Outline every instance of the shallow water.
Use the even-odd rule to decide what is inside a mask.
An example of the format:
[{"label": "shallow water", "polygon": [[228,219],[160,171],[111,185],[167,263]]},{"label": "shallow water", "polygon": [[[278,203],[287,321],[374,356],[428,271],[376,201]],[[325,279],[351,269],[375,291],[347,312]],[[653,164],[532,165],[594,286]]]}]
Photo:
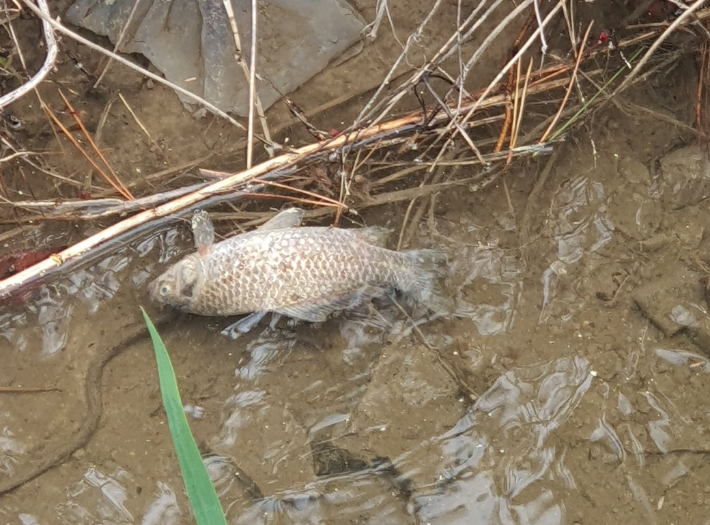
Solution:
[{"label": "shallow water", "polygon": [[[609,141],[609,157],[592,163],[584,150],[570,155],[553,175],[541,195],[530,241],[521,246],[517,229],[525,202],[525,172],[509,178],[514,209],[493,215],[486,210],[506,208],[501,186],[465,198],[471,207],[465,214],[455,196],[439,208],[435,231],[422,224],[419,245],[440,245],[450,253],[450,274],[446,286],[457,307],[451,316],[431,318],[379,302],[375,311],[352,313],[319,326],[268,327],[268,319],[237,341],[220,333],[231,320],[180,316],[161,328],[177,372],[186,412],[231,523],[418,523],[557,524],[603,522],[654,523],[701,523],[708,506],[708,402],[710,360],[687,337],[664,335],[633,300],[636,290],[681,266],[691,280],[701,276],[685,252],[704,258],[702,231],[710,216],[697,202],[674,212],[667,203],[676,193],[649,174],[631,180]],[[0,499],[0,513],[9,523],[187,523],[188,508],[160,401],[152,352],[146,337],[138,337],[107,364],[101,382],[91,376],[95,363],[131,331],[141,332],[138,305],[147,305],[146,281],[191,248],[189,231],[180,226],[149,238],[41,290],[39,298],[1,314],[2,352],[14,365],[0,370],[1,385],[60,389],[43,393],[4,395],[0,419],[0,473],[7,482],[53,456],[80,432],[88,410],[84,386],[103,392],[99,428],[62,464]],[[683,291],[669,307],[701,323],[708,317],[704,299]],[[641,250],[638,242],[661,235],[676,237],[652,253]],[[567,163],[589,166],[568,176]],[[638,219],[648,209],[658,209],[663,215]],[[665,181],[688,175],[665,173]],[[627,156],[623,165],[642,165]]]},{"label": "shallow water", "polygon": [[[28,525],[73,524],[193,524],[162,406],[154,356],[138,307],[143,305],[158,324],[176,369],[186,413],[230,524],[462,524],[521,525],[710,523],[710,402],[710,324],[707,295],[710,175],[699,151],[680,149],[696,138],[647,112],[635,112],[627,100],[692,125],[698,73],[692,60],[680,61],[670,75],[655,75],[569,136],[547,180],[538,188],[547,157],[518,162],[493,185],[479,192],[460,187],[438,193],[433,214],[418,224],[412,247],[440,246],[449,252],[450,272],[445,286],[456,307],[449,316],[431,316],[385,303],[317,325],[268,327],[269,319],[235,340],[221,332],[235,320],[164,315],[149,304],[145,284],[193,247],[184,223],[139,240],[61,280],[49,282],[25,304],[0,308],[0,387],[47,390],[0,394],[0,522]],[[103,82],[124,93],[161,147],[158,153],[119,103],[110,113],[103,139],[115,171],[136,178],[218,152],[222,170],[235,168],[228,155],[242,133],[217,121],[193,119],[170,93],[114,66]],[[378,85],[402,48],[383,28],[378,39],[350,62],[334,66],[292,98],[307,111],[341,95],[344,79],[354,94]],[[46,129],[46,115],[28,97],[11,108],[26,121],[19,141],[30,151],[65,152]],[[86,223],[68,228],[64,223],[26,232],[15,248],[70,244],[99,228]],[[54,80],[76,86],[78,60],[94,72],[103,68],[97,57],[65,40]],[[400,37],[415,29],[431,1],[389,4]],[[457,22],[456,3],[449,3],[431,31],[415,43],[427,57]],[[101,92],[84,95],[93,82],[83,78],[78,102],[92,130],[108,101]],[[405,203],[363,212],[366,223],[401,230]],[[13,179],[26,195],[55,200],[57,187],[42,174]],[[340,128],[363,109],[355,99],[352,106],[318,116],[320,129]],[[79,155],[46,155],[60,173],[84,174],[89,167]],[[508,47],[501,44],[478,64],[481,80],[504,64]],[[25,25],[27,61],[38,66],[44,58],[36,27]],[[41,92],[52,107],[65,107],[51,82]],[[357,1],[357,6],[371,21],[377,2]],[[292,118],[284,111],[268,116],[273,127]],[[602,10],[598,2],[584,2],[579,7]]]}]

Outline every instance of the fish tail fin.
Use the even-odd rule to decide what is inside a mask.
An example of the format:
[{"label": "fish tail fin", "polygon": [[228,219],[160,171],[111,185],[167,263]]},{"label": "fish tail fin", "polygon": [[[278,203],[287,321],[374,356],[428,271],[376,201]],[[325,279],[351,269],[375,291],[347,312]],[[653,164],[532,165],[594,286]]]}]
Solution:
[{"label": "fish tail fin", "polygon": [[453,302],[442,294],[442,283],[448,272],[448,257],[444,251],[435,249],[421,249],[417,250],[399,252],[405,262],[403,271],[399,274],[396,285],[400,292],[410,299],[427,307],[435,313],[443,313],[453,311]]}]

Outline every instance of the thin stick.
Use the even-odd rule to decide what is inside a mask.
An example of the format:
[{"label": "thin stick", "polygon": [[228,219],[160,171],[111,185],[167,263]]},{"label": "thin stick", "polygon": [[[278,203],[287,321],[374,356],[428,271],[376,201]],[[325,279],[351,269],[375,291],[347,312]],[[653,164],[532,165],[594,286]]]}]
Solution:
[{"label": "thin stick", "polygon": [[147,129],[132,109],[126,100],[122,93],[119,92],[118,95],[125,108],[126,108],[133,118],[136,123],[147,137],[152,146],[153,146],[158,153],[162,151],[159,145],[155,141],[152,137]]},{"label": "thin stick", "polygon": [[[124,43],[124,39],[126,35],[128,29],[132,21],[138,6],[142,0],[135,0],[133,6],[117,40],[112,53],[117,53],[120,46]],[[103,70],[100,74],[93,86],[93,89],[97,89],[103,78],[106,74],[112,62],[113,61],[109,58]]]},{"label": "thin stick", "polygon": [[[94,135],[94,142],[98,148],[101,141],[103,131],[112,107],[115,101],[115,95],[112,95],[101,114],[98,122],[96,131]],[[84,179],[84,190],[89,197],[91,193],[93,170],[89,169]],[[127,189],[125,185],[122,186]]]},{"label": "thin stick", "polygon": [[[152,183],[180,171],[186,171],[192,169],[209,160],[215,155],[211,153],[209,154],[194,160],[150,174],[130,182],[127,185],[128,188],[135,188],[145,184],[152,186]],[[94,197],[102,197],[110,194],[110,190],[100,190],[95,193]]]},{"label": "thin stick", "polygon": [[87,140],[94,151],[106,166],[114,179],[117,185],[121,190],[121,194],[125,196],[130,200],[134,198],[130,191],[125,186],[106,159],[89,134],[78,114],[60,89],[58,90],[60,95],[68,108],[71,115],[87,139]]},{"label": "thin stick", "polygon": [[[330,205],[347,209],[347,207],[343,202],[303,189],[289,186],[276,182],[275,181],[265,181],[260,181],[260,184],[303,194],[321,200]],[[231,176],[232,174],[201,169],[200,171],[203,175],[224,178]]]},{"label": "thin stick", "polygon": [[[542,57],[541,62],[544,62],[544,59],[547,52],[548,46],[544,35],[544,31],[541,30],[540,34],[541,50]],[[533,0],[534,10],[538,24],[542,29],[542,19],[539,8],[539,0]],[[565,0],[562,0],[563,5]]]},{"label": "thin stick", "polygon": [[40,388],[4,387],[0,387],[0,393],[9,394],[22,394],[37,393],[58,392],[62,390],[56,388]]},{"label": "thin stick", "polygon": [[330,208],[337,210],[342,210],[344,206],[340,203],[334,205],[330,203],[324,202],[321,200],[316,200],[298,197],[288,196],[280,194],[264,193],[244,193],[243,196],[249,198],[274,199],[314,206]]},{"label": "thin stick", "polygon": [[[460,180],[444,182],[385,193],[370,197],[363,201],[357,203],[358,209],[381,206],[428,196],[434,193],[453,188],[459,188],[472,183],[480,183],[481,177],[477,176]],[[216,221],[242,219],[250,219],[244,226],[254,226],[267,220],[274,214],[263,214],[256,212],[240,212],[213,213],[209,216]],[[304,216],[308,218],[318,218],[337,213],[338,208],[332,207],[324,207],[307,211]],[[488,177],[487,181],[495,180],[500,172],[483,174]],[[478,191],[487,184],[475,188],[469,187],[469,191]],[[263,193],[254,196],[265,197]]]},{"label": "thin stick", "polygon": [[708,67],[710,60],[709,46],[707,41],[703,43],[700,60],[700,68],[698,80],[698,85],[696,93],[696,110],[695,121],[697,138],[700,142],[703,138],[707,141],[707,137],[703,130],[704,124],[702,115],[704,86],[704,81],[708,71]]},{"label": "thin stick", "polygon": [[645,113],[653,118],[694,134],[700,133],[699,139],[704,136],[701,131],[680,121],[662,113],[640,105],[630,102],[629,102],[628,98],[625,100],[619,99],[621,107],[630,112],[636,112]]},{"label": "thin stick", "polygon": [[22,152],[17,149],[19,148],[9,142],[8,138],[4,137],[0,134],[0,143],[17,154],[18,157],[24,162],[36,170],[58,180],[60,180],[70,185],[74,185],[78,187],[82,187],[82,183],[55,173],[44,168],[39,164],[31,160],[28,156],[35,155],[39,155],[38,153],[28,152]]},{"label": "thin stick", "polygon": [[611,97],[614,97],[623,91],[629,84],[639,73],[642,67],[649,61],[651,57],[664,41],[687,19],[691,17],[695,11],[705,4],[707,0],[695,0],[682,14],[675,19],[651,45],[648,50],[622,82],[612,94]]},{"label": "thin stick", "polygon": [[[248,129],[252,129],[253,121],[253,116],[251,113],[255,101],[257,111],[265,138],[268,143],[272,142],[262,104],[258,92],[252,99],[251,87],[254,83],[251,72],[254,71],[255,66],[249,67],[246,63],[243,56],[240,36],[232,5],[230,0],[223,0],[223,4],[229,20],[237,52],[237,59],[242,68],[245,78],[250,83],[250,116],[251,120]],[[255,36],[256,32],[254,27],[252,27],[252,57],[255,57],[256,51]],[[253,26],[256,24],[255,6],[252,4],[252,18]],[[252,147],[253,135],[248,138],[247,144],[248,152],[250,147]],[[247,168],[251,167],[249,155],[247,155]],[[271,156],[273,148],[267,148]]]},{"label": "thin stick", "polygon": [[132,198],[131,194],[123,190],[101,169],[81,146],[73,136],[66,128],[47,105],[42,102],[42,107],[50,117],[76,148],[87,160],[94,168],[106,181],[110,185],[120,194],[124,196],[127,200],[131,200]]},{"label": "thin stick", "polygon": [[[514,136],[516,133],[518,128],[519,112],[519,102],[521,98],[520,89],[519,89],[521,78],[521,60],[518,60],[516,64],[516,76],[514,96],[513,100],[512,119],[510,132],[509,149],[514,149]],[[528,79],[526,76],[526,86]],[[528,67],[528,76],[530,71]]]},{"label": "thin stick", "polygon": [[594,22],[593,19],[588,26],[583,39],[580,45],[580,49],[577,55],[574,68],[571,75],[569,84],[562,103],[549,126],[539,141],[540,144],[544,143],[556,124],[566,104],[571,92],[573,86],[574,86],[581,61],[584,52],[584,48]]},{"label": "thin stick", "polygon": [[574,16],[574,2],[570,2],[568,7],[565,1],[562,6],[563,8],[563,13],[567,27],[572,51],[576,58],[578,54],[577,47],[576,34],[576,30],[575,25],[573,20]]},{"label": "thin stick", "polygon": [[7,232],[0,234],[0,242],[4,243],[9,240],[27,231],[39,228],[41,228],[41,225],[33,224],[25,225],[13,229]]},{"label": "thin stick", "polygon": [[392,297],[390,298],[395,305],[410,323],[413,329],[424,345],[429,351],[433,352],[439,363],[446,373],[451,377],[461,390],[468,394],[469,400],[475,402],[478,398],[476,392],[467,383],[455,367],[447,361],[439,348],[432,347],[418,325],[397,301]]},{"label": "thin stick", "polygon": [[533,62],[531,57],[520,99],[520,107],[518,110],[518,114],[514,122],[513,129],[511,130],[510,143],[507,160],[508,165],[512,160],[513,156],[513,152],[515,149],[520,131],[521,122],[523,118],[529,83],[530,74],[532,69]]},{"label": "thin stick", "polygon": [[[558,137],[582,115],[583,115],[599,96],[605,92],[607,87],[617,79],[623,72],[626,66],[622,66],[608,81],[606,81],[602,86],[564,125],[553,134],[550,140],[554,140]],[[632,56],[631,61],[635,60],[642,50],[640,49]],[[618,90],[609,96],[609,99],[613,98]]]},{"label": "thin stick", "polygon": [[[0,109],[1,109],[20,98],[30,91],[36,88],[43,79],[47,76],[54,66],[58,55],[58,48],[55,36],[50,24],[45,18],[49,18],[49,11],[48,6],[45,0],[36,0],[39,7],[32,5],[33,10],[42,16],[43,20],[43,29],[45,41],[47,48],[47,54],[44,63],[37,73],[27,82],[15,90],[1,97],[0,98]],[[31,0],[23,0],[28,3]]]},{"label": "thin stick", "polygon": [[[253,138],[254,132],[253,128],[254,122],[255,97],[256,89],[256,74],[257,18],[258,9],[257,4],[257,0],[252,0],[251,5],[251,20],[252,24],[251,39],[250,72],[249,70],[249,107],[247,133],[247,169],[251,168],[253,160]],[[229,4],[231,0],[224,0]]]},{"label": "thin stick", "polygon": [[528,197],[519,225],[518,230],[522,247],[527,245],[530,239],[531,219],[533,206],[538,203],[538,196],[547,181],[553,167],[557,161],[563,146],[558,146],[553,152],[535,183]]},{"label": "thin stick", "polygon": [[[128,201],[113,198],[61,201],[20,201],[8,202],[11,206],[32,211],[38,211],[42,213],[45,220],[92,220],[130,213],[139,210],[145,210],[199,189],[207,185],[206,182],[155,194]],[[36,223],[40,220],[34,217],[30,221]]]}]

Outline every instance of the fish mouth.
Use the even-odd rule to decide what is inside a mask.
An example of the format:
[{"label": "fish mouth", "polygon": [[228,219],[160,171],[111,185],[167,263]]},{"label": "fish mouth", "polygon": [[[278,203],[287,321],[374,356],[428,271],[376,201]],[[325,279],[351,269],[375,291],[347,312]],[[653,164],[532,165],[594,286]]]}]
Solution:
[{"label": "fish mouth", "polygon": [[159,279],[155,279],[149,283],[147,288],[148,290],[148,294],[151,300],[158,303],[162,303],[162,302],[158,293],[159,283]]}]

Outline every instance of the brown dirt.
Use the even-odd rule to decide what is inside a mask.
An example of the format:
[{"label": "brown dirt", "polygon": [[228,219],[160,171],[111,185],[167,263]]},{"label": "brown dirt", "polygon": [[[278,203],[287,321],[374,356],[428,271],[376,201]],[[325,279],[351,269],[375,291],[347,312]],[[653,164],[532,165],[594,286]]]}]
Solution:
[{"label": "brown dirt", "polygon": [[[439,194],[432,222],[425,218],[417,231],[415,245],[438,244],[451,252],[450,292],[457,304],[457,317],[424,324],[425,345],[396,309],[381,307],[389,329],[376,319],[345,316],[317,329],[308,326],[271,331],[265,325],[234,341],[219,334],[229,320],[170,316],[161,327],[176,370],[192,428],[219,489],[230,523],[389,523],[701,524],[710,516],[709,424],[710,354],[706,295],[710,217],[706,204],[710,175],[704,154],[693,147],[693,136],[659,118],[665,114],[691,126],[696,63],[684,58],[670,74],[654,77],[599,113],[563,145],[546,183],[530,196],[548,157],[517,163],[498,184],[480,192],[455,190]],[[58,388],[47,393],[0,394],[0,485],[7,484],[66,450],[70,459],[0,498],[0,521],[11,523],[191,523],[190,515],[161,402],[153,354],[145,336],[126,342],[127,333],[142,333],[138,305],[148,306],[145,282],[190,248],[190,232],[177,224],[43,289],[40,297],[24,305],[0,309],[0,386]],[[239,163],[241,133],[217,118],[193,119],[170,92],[114,65],[98,93],[87,90],[91,81],[76,64],[95,72],[100,58],[65,39],[58,69],[40,93],[56,112],[63,107],[56,87],[67,93],[92,131],[109,99],[120,90],[151,133],[155,148],[120,102],[115,102],[101,140],[115,169],[129,181],[209,155],[199,166],[228,169]],[[291,96],[306,111],[346,92],[361,92],[377,84],[399,49],[385,29],[381,38],[355,57],[325,71]],[[81,181],[88,168],[64,138],[55,137],[35,98],[29,96],[8,109],[25,123],[12,138],[28,149],[42,153],[56,172]],[[2,173],[8,186],[40,198],[75,197],[42,174],[10,168]],[[75,241],[100,226],[56,224],[30,231],[5,249]],[[403,35],[420,20],[428,2],[392,5],[392,15]],[[315,124],[324,129],[339,128],[356,114],[360,100],[318,116]],[[75,452],[70,446],[84,427],[96,391],[102,394],[98,427]],[[368,211],[367,222],[400,228],[406,204]],[[421,45],[431,45],[454,23],[454,3]],[[293,124],[279,104],[269,116],[274,129]],[[500,49],[483,64],[480,80],[499,65],[506,50]],[[27,42],[37,37],[35,22],[22,20]],[[43,51],[26,45],[28,62],[40,63]],[[362,1],[356,5],[369,21],[376,3]],[[96,368],[116,353],[100,376]],[[176,186],[193,175],[171,179]],[[306,140],[294,129],[292,141]]]}]

